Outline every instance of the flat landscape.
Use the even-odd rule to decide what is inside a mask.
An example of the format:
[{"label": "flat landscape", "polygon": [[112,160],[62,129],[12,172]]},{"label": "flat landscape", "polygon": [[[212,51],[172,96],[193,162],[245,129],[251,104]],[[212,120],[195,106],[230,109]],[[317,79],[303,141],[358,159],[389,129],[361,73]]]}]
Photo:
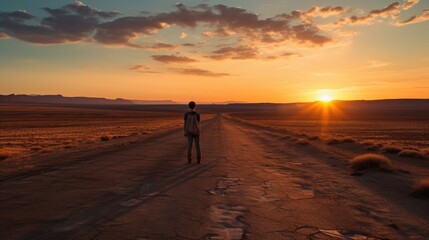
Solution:
[{"label": "flat landscape", "polygon": [[[201,141],[203,154],[202,164],[186,164],[186,140],[183,136],[181,106],[140,106],[138,111],[97,110],[93,109],[43,108],[45,112],[71,113],[77,118],[89,113],[91,122],[98,113],[97,123],[108,122],[106,132],[100,128],[85,136],[93,135],[93,143],[55,151],[38,156],[3,160],[2,164],[15,161],[49,162],[3,176],[0,185],[0,235],[4,239],[426,239],[429,234],[429,215],[428,194],[429,160],[422,147],[426,140],[416,139],[422,143],[411,150],[412,141],[408,143],[409,150],[404,148],[394,151],[381,144],[376,148],[369,148],[354,134],[353,140],[337,137],[339,142],[332,143],[323,138],[303,133],[297,128],[289,129],[287,124],[281,125],[275,124],[279,119],[270,119],[266,107],[229,105],[215,106],[208,105],[200,107],[203,117]],[[159,122],[159,118],[165,119],[167,127],[159,127],[145,134],[136,119],[152,116],[155,109],[158,119],[142,120]],[[115,131],[113,126],[133,122],[126,132]],[[99,136],[131,135],[100,142]],[[418,115],[411,121],[421,124],[422,116]],[[401,154],[405,150],[422,155]],[[300,129],[306,129],[308,124],[304,121]],[[368,124],[361,128],[369,132]],[[88,126],[83,120],[79,126]],[[113,122],[113,116],[120,116]],[[26,132],[21,129],[14,132]]]}]

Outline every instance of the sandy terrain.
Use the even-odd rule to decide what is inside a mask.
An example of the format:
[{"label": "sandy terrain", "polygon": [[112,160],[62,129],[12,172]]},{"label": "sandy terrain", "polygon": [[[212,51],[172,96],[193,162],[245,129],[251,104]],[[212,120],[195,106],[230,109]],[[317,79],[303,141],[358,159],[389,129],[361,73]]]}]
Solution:
[{"label": "sandy terrain", "polygon": [[[410,197],[411,185],[415,178],[429,175],[428,161],[393,157],[396,170],[390,173],[375,171],[366,172],[362,175],[352,176],[347,160],[364,151],[353,144],[333,146],[315,141],[302,145],[283,133],[245,124],[220,116],[204,122],[202,136],[203,164],[186,165],[185,140],[180,129],[153,135],[105,153],[86,157],[47,170],[11,178],[0,183],[0,235],[2,239],[426,239],[429,234],[429,206],[426,200]],[[410,165],[407,160],[417,162]]]}]

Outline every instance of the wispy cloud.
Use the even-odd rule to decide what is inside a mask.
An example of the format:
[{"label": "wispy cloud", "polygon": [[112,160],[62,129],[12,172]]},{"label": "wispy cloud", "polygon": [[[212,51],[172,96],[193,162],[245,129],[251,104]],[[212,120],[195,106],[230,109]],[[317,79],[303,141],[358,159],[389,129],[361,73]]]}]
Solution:
[{"label": "wispy cloud", "polygon": [[237,47],[227,47],[221,48],[215,51],[213,51],[211,56],[209,56],[210,58],[218,60],[231,59],[249,59],[256,58],[258,55],[258,49],[254,48],[255,47],[243,46],[239,46]]},{"label": "wispy cloud", "polygon": [[181,69],[173,69],[177,72],[181,74],[188,75],[193,75],[207,77],[220,77],[231,76],[231,74],[225,73],[221,73],[213,72],[208,70],[193,68],[183,68]]},{"label": "wispy cloud", "polygon": [[400,26],[408,25],[409,24],[413,24],[426,21],[429,20],[429,9],[423,9],[421,13],[419,15],[415,15],[403,21],[400,21],[395,24],[395,25]]},{"label": "wispy cloud", "polygon": [[383,67],[391,64],[390,63],[390,62],[381,61],[377,60],[371,60],[367,63],[369,64],[368,67],[370,68],[374,68]]},{"label": "wispy cloud", "polygon": [[152,58],[157,61],[165,63],[177,63],[184,64],[188,63],[197,62],[197,60],[185,56],[173,55],[152,55]]},{"label": "wispy cloud", "polygon": [[420,2],[418,1],[420,0],[407,0],[402,6],[403,9],[406,10],[407,10],[413,7]]},{"label": "wispy cloud", "polygon": [[131,67],[128,69],[132,70],[142,73],[160,73],[156,71],[155,71],[151,68],[145,65],[136,65]]}]

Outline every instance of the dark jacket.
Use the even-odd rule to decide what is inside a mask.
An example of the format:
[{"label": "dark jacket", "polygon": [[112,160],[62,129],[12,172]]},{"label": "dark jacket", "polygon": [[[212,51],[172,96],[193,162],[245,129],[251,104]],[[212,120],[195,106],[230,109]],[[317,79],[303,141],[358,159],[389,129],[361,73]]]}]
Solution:
[{"label": "dark jacket", "polygon": [[188,115],[190,114],[192,115],[197,114],[197,120],[200,124],[200,114],[198,112],[191,110],[193,111],[189,111],[184,114],[184,128],[186,127],[186,123]]}]

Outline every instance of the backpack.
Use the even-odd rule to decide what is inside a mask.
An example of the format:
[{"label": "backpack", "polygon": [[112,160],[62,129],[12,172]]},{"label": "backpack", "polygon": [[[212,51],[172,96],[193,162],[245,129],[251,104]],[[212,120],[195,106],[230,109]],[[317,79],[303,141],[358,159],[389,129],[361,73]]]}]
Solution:
[{"label": "backpack", "polygon": [[196,135],[200,133],[199,124],[197,117],[198,114],[196,113],[194,114],[187,114],[186,122],[185,126],[185,130],[186,134],[189,134]]}]

